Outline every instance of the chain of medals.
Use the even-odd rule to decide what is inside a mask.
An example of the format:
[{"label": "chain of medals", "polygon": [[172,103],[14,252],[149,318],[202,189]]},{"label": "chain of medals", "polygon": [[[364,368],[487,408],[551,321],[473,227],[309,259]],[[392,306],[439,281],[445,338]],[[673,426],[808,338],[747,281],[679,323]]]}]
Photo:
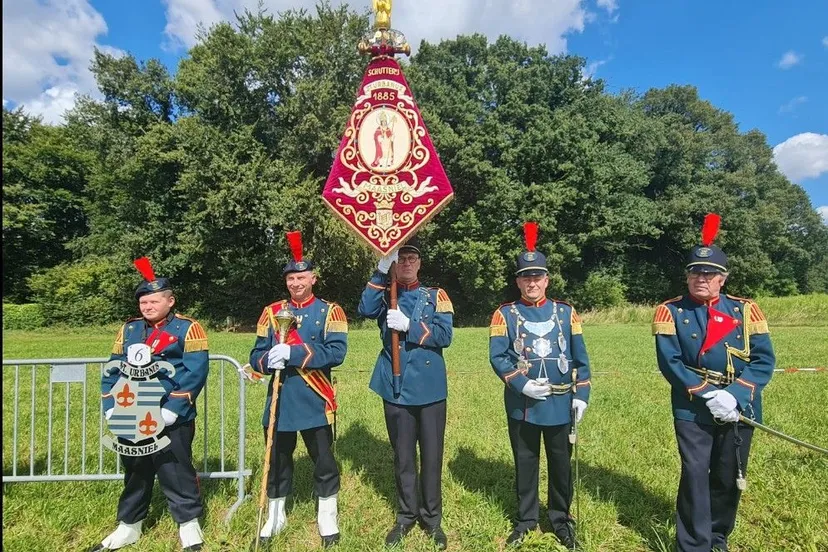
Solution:
[{"label": "chain of medals", "polygon": [[[526,321],[514,306],[512,308],[516,316],[516,338],[513,343],[513,347],[518,356],[517,368],[527,372],[531,366],[531,362],[525,355],[525,344],[520,329],[521,326],[526,327]],[[565,337],[562,330],[562,326],[558,314],[558,306],[556,302],[553,302],[553,321],[558,330],[558,344],[560,352],[556,360],[560,374],[566,374],[569,370],[569,360],[566,356],[565,352],[567,347]],[[533,343],[535,351],[539,358],[541,363],[540,367],[539,378],[548,378],[545,363],[551,348],[548,340],[540,335]]]}]

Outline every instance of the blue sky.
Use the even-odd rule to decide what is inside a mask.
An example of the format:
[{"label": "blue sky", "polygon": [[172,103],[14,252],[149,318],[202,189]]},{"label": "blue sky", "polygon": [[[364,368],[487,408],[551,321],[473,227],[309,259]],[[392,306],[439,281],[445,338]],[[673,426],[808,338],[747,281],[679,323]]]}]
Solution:
[{"label": "blue sky", "polygon": [[[506,33],[533,44],[544,43],[552,53],[568,52],[586,57],[594,74],[606,81],[611,92],[632,88],[641,92],[673,83],[697,85],[702,97],[733,114],[743,132],[756,127],[767,136],[781,171],[803,186],[828,223],[828,81],[828,1],[802,0],[784,5],[778,2],[688,0],[682,1],[644,0],[470,0],[396,0],[392,14],[393,26],[404,31],[413,44],[479,31],[493,38]],[[233,18],[233,11],[257,7],[257,0],[3,0],[3,97],[5,106],[23,105],[51,122],[59,122],[63,111],[73,105],[75,93],[95,93],[94,82],[87,69],[93,46],[115,53],[128,51],[140,59],[159,58],[173,70],[195,40],[196,26]],[[315,5],[313,0],[264,0],[271,12]],[[371,0],[350,3],[367,11]]]}]

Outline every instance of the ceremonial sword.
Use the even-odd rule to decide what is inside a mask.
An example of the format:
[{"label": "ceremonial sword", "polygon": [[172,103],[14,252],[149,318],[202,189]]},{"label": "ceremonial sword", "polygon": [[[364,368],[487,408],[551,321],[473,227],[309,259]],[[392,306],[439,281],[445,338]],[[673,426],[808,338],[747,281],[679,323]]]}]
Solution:
[{"label": "ceremonial sword", "polygon": [[792,443],[809,449],[823,454],[828,455],[828,449],[823,448],[800,440],[780,432],[744,416],[740,415],[739,421],[787,441]]}]

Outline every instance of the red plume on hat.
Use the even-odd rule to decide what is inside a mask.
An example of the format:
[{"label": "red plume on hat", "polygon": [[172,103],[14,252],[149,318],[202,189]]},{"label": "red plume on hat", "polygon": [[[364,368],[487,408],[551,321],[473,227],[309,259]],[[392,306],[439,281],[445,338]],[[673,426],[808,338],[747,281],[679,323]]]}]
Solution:
[{"label": "red plume on hat", "polygon": [[150,260],[145,256],[138,259],[134,260],[134,264],[137,269],[142,275],[146,281],[151,282],[155,280],[155,275]]},{"label": "red plume on hat", "polygon": [[303,246],[301,232],[299,231],[286,232],[286,236],[295,262],[298,262],[302,260],[303,252]]},{"label": "red plume on hat", "polygon": [[716,237],[720,228],[721,218],[718,214],[710,213],[705,216],[701,236],[702,245],[708,247],[712,244]]},{"label": "red plume on hat", "polygon": [[526,247],[527,251],[534,252],[537,240],[538,230],[538,226],[537,222],[525,222],[524,225],[524,235]]}]

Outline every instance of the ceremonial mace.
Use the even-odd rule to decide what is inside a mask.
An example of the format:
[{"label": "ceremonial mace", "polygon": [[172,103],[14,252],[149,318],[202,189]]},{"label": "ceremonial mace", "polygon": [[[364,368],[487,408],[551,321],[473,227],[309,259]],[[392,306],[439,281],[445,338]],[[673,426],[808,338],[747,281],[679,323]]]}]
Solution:
[{"label": "ceremonial mace", "polygon": [[[258,532],[260,531],[264,508],[267,502],[267,484],[270,468],[270,460],[274,437],[274,427],[276,423],[276,417],[278,396],[281,384],[281,371],[278,371],[272,381],[271,406],[270,404],[268,431],[267,435],[259,503],[259,507],[255,550],[258,551],[260,539]],[[285,303],[275,316],[270,316],[271,325],[277,333],[278,343],[286,343],[289,332],[296,320],[295,315]]]}]

